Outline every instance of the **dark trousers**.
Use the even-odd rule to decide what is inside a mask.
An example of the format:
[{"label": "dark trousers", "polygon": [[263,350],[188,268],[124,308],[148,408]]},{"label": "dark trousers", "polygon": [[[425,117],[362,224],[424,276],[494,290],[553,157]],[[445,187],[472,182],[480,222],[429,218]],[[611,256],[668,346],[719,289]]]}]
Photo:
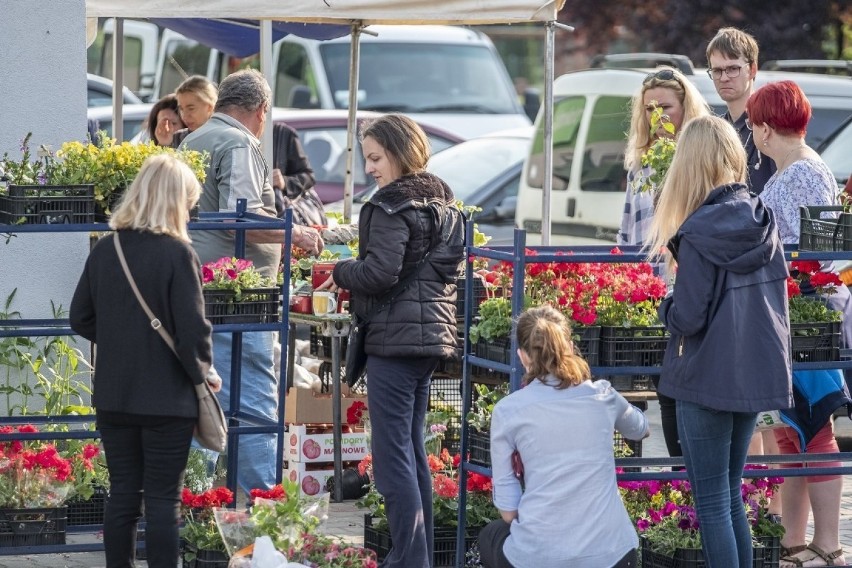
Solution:
[{"label": "dark trousers", "polygon": [[[677,422],[676,401],[664,395],[657,393],[661,417],[661,424],[668,453],[670,457],[678,457],[683,456],[679,438]],[[652,380],[657,388],[660,379],[660,375],[654,375]]]},{"label": "dark trousers", "polygon": [[367,374],[374,478],[378,492],[384,496],[393,549],[382,563],[383,568],[430,568],[433,555],[432,483],[424,443],[424,432],[431,377],[437,365],[437,358],[385,358],[370,355],[367,359]]},{"label": "dark trousers", "polygon": [[98,412],[97,423],[101,436],[110,479],[110,493],[106,506],[104,521],[104,544],[107,568],[134,567],[137,524],[142,515],[142,502],[145,506],[147,563],[150,568],[175,568],[178,558],[178,528],[181,490],[194,427],[196,420],[191,418],[148,416],[106,412]]},{"label": "dark trousers", "polygon": [[[510,525],[501,519],[497,519],[484,527],[480,532],[478,538],[481,562],[484,568],[515,568],[507,559],[503,551],[503,546],[510,533]],[[636,550],[631,550],[611,568],[637,568],[637,557]],[[531,559],[532,566],[535,559]]]}]

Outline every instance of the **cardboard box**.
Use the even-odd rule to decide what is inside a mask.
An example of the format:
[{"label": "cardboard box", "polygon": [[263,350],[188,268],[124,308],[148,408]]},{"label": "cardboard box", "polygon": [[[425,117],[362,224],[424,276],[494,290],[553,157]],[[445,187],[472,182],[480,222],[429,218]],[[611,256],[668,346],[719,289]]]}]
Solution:
[{"label": "cardboard box", "polygon": [[329,478],[333,477],[334,471],[333,466],[329,466],[318,469],[314,468],[308,469],[304,463],[294,462],[288,462],[288,466],[283,473],[283,478],[298,483],[302,494],[312,496],[327,493],[326,485]]},{"label": "cardboard box", "polygon": [[[317,394],[310,389],[291,387],[288,391],[285,401],[285,423],[290,424],[329,424],[333,423],[332,412],[332,401],[331,394]],[[348,387],[342,386],[343,397],[341,403],[342,421],[346,421],[347,410],[356,401],[367,402],[367,397],[363,395],[354,395],[350,393]]]},{"label": "cardboard box", "polygon": [[[315,463],[324,463],[333,462],[334,456],[334,448],[333,435],[330,428],[323,428],[319,430],[303,425],[290,425],[286,436],[285,449],[285,457],[290,462]],[[344,432],[342,436],[342,455],[344,461],[362,460],[369,453],[365,432],[348,433]]]}]

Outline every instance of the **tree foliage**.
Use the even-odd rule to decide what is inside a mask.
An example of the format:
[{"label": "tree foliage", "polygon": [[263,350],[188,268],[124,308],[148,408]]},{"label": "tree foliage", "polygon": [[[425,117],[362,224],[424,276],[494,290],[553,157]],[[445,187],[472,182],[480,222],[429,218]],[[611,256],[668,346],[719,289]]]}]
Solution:
[{"label": "tree foliage", "polygon": [[761,47],[760,61],[775,59],[837,57],[837,37],[843,37],[842,25],[852,25],[852,4],[847,0],[812,0],[806,3],[799,0],[568,0],[559,14],[559,21],[575,26],[586,42],[589,53],[608,53],[614,40],[620,39],[629,42],[621,51],[658,51],[688,55],[697,65],[704,65],[706,45],[720,27],[733,26],[753,34]]}]

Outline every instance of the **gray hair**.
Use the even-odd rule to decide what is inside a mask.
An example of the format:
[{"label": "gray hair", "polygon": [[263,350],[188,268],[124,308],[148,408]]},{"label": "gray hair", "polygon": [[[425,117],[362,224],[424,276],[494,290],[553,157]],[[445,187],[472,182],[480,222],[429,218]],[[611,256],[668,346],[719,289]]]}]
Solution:
[{"label": "gray hair", "polygon": [[236,107],[245,111],[254,111],[262,105],[270,103],[272,95],[271,90],[264,76],[258,71],[254,69],[244,69],[228,75],[221,83],[219,87],[219,93],[215,108],[215,112],[221,112],[231,107]]}]

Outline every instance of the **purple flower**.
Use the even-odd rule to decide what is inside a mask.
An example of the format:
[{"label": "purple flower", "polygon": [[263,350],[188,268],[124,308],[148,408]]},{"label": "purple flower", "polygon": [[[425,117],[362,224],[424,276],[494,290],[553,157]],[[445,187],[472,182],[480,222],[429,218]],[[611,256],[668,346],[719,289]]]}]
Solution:
[{"label": "purple flower", "polygon": [[46,185],[47,182],[45,173],[43,172],[39,172],[37,176],[37,181],[38,185]]}]

